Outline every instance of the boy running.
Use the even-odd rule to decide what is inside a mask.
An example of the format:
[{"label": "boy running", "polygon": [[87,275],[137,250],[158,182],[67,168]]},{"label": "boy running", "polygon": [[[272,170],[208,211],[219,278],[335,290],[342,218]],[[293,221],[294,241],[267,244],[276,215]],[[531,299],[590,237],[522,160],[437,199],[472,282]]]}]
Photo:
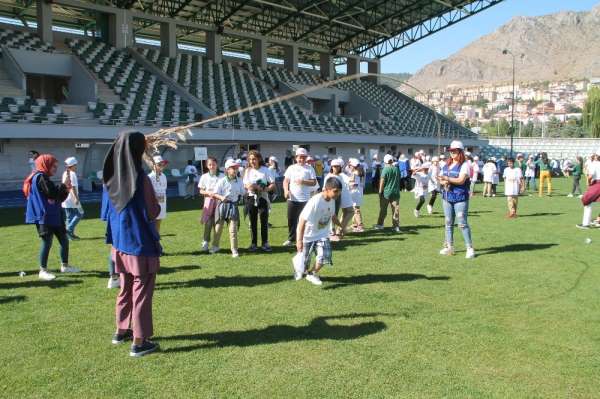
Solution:
[{"label": "boy running", "polygon": [[[296,247],[298,252],[303,252],[304,258],[304,267],[307,272],[306,279],[314,285],[323,285],[318,275],[321,268],[324,264],[328,264],[332,265],[332,253],[331,244],[329,239],[330,223],[341,225],[335,213],[335,201],[339,196],[342,189],[342,185],[338,179],[328,179],[324,184],[323,191],[309,199],[300,215],[297,230],[297,235]],[[301,279],[303,275],[303,271],[296,271],[294,276],[297,281]],[[315,253],[316,257],[314,266],[310,268],[312,253]]]}]

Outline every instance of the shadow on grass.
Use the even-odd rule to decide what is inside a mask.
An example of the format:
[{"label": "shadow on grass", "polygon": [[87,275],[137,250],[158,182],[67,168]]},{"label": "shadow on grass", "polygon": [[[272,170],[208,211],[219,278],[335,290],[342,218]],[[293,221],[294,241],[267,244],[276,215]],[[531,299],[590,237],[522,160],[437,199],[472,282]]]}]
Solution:
[{"label": "shadow on grass", "polygon": [[332,247],[334,251],[342,251],[347,248],[351,248],[357,246],[361,246],[368,245],[375,242],[400,241],[407,239],[403,237],[398,233],[394,233],[388,236],[384,236],[372,237],[369,238],[365,237],[354,237],[350,235],[338,242],[332,242]]},{"label": "shadow on grass", "polygon": [[185,281],[157,283],[156,289],[202,288],[214,288],[237,287],[252,287],[279,283],[285,281],[291,281],[293,276],[289,275],[275,276],[233,276],[229,277],[221,276],[216,276],[212,278],[200,279],[196,279]]},{"label": "shadow on grass", "polygon": [[559,245],[555,243],[532,244],[530,243],[519,243],[517,244],[510,244],[502,246],[492,247],[487,248],[477,249],[478,254],[484,254],[488,255],[492,254],[510,252],[525,252],[543,250]]},{"label": "shadow on grass", "polygon": [[82,283],[82,280],[57,280],[47,281],[37,280],[35,281],[26,281],[11,283],[0,283],[0,289],[9,289],[30,288],[34,288],[47,287],[53,289],[59,288],[63,288],[68,286]]},{"label": "shadow on grass", "polygon": [[387,328],[386,324],[380,321],[363,322],[350,325],[332,325],[327,321],[349,319],[364,318],[380,316],[386,314],[370,313],[361,314],[357,313],[344,315],[319,317],[315,318],[306,326],[274,325],[259,329],[255,329],[209,333],[187,334],[156,338],[157,341],[201,341],[196,344],[164,349],[163,353],[189,352],[194,350],[225,347],[243,347],[299,341],[320,340],[327,340],[342,341],[356,339],[381,332]]},{"label": "shadow on grass", "polygon": [[0,304],[4,304],[14,302],[22,302],[26,300],[26,296],[20,295],[16,295],[18,296],[12,296],[0,297]]},{"label": "shadow on grass", "polygon": [[201,265],[184,265],[182,266],[171,267],[161,266],[158,273],[160,275],[172,274],[180,271],[184,271],[201,269]]},{"label": "shadow on grass", "polygon": [[100,240],[104,240],[107,238],[104,236],[99,236],[95,237],[80,237],[79,240],[75,240],[78,241],[89,241]]},{"label": "shadow on grass", "polygon": [[[18,277],[20,272],[21,271],[13,271],[9,272],[0,272],[0,277]],[[39,269],[35,269],[37,270],[27,270],[23,271],[28,275],[37,274],[39,271]]]},{"label": "shadow on grass", "polygon": [[[370,284],[379,283],[387,283],[408,282],[417,280],[446,281],[450,280],[450,276],[433,276],[431,277],[421,274],[402,273],[404,274],[370,274],[354,276],[340,277],[326,277],[324,281],[328,284],[323,288],[327,290],[341,288],[349,286]],[[330,285],[329,283],[334,283]]]},{"label": "shadow on grass", "polygon": [[539,213],[527,214],[519,214],[518,217],[521,218],[532,217],[551,216],[555,216],[564,215],[564,213],[552,212],[537,212]]}]

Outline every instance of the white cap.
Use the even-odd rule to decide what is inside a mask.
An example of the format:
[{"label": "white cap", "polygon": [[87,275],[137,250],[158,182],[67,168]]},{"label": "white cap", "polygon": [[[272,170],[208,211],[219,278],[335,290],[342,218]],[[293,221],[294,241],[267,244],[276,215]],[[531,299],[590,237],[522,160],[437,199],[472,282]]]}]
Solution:
[{"label": "white cap", "polygon": [[278,162],[278,160],[275,156],[271,156],[270,155],[269,160],[274,162]]},{"label": "white cap", "polygon": [[474,156],[473,160],[478,161],[479,159],[479,157],[478,156]]},{"label": "white cap", "polygon": [[238,159],[235,160],[235,162],[239,165],[243,164],[242,163],[242,160],[238,158]]},{"label": "white cap", "polygon": [[308,156],[308,151],[304,148],[300,147],[295,151],[295,155],[298,156]]},{"label": "white cap", "polygon": [[523,157],[523,154],[522,153],[518,153],[516,156],[516,158]]},{"label": "white cap", "polygon": [[440,154],[439,158],[442,160],[446,158],[445,154]]},{"label": "white cap", "polygon": [[437,162],[439,161],[439,157],[437,156],[433,156],[431,159],[432,162]]},{"label": "white cap", "polygon": [[354,167],[357,167],[359,164],[360,163],[358,159],[354,158],[350,158],[348,161],[348,164]]},{"label": "white cap", "polygon": [[423,163],[420,167],[420,169],[429,169],[431,167],[431,163],[430,162],[427,162]]},{"label": "white cap", "polygon": [[457,149],[464,150],[464,146],[462,142],[457,140],[453,141],[452,141],[449,148],[452,149]]},{"label": "white cap", "polygon": [[364,161],[365,159],[365,158],[362,154],[359,158],[360,161]]},{"label": "white cap", "polygon": [[600,156],[600,147],[595,153],[595,154]]},{"label": "white cap", "polygon": [[239,167],[240,165],[236,160],[232,159],[228,159],[225,163],[225,169],[227,169],[231,167]]},{"label": "white cap", "polygon": [[377,160],[378,159],[378,155],[376,154],[374,154],[372,158],[373,159]]},{"label": "white cap", "polygon": [[160,155],[156,155],[154,156],[153,157],[153,163],[155,164],[168,163],[168,161],[164,160],[162,156]]},{"label": "white cap", "polygon": [[425,150],[424,149],[420,149],[418,152],[421,154],[425,154]]},{"label": "white cap", "polygon": [[342,167],[343,165],[343,161],[340,159],[333,159],[331,162],[331,166],[337,166]]},{"label": "white cap", "polygon": [[394,160],[393,156],[389,154],[386,154],[384,157],[383,162],[387,164],[390,163],[392,163]]},{"label": "white cap", "polygon": [[312,162],[316,160],[311,156],[309,155],[306,160],[308,162]]},{"label": "white cap", "polygon": [[314,158],[317,160],[320,160],[321,158],[321,157],[317,155],[316,154]]},{"label": "white cap", "polygon": [[465,152],[465,156],[470,156],[471,154],[471,152],[467,151]]},{"label": "white cap", "polygon": [[328,157],[328,155],[326,154],[322,156],[323,159],[327,159]]},{"label": "white cap", "polygon": [[71,167],[72,166],[77,165],[78,162],[76,158],[74,157],[70,157],[65,160],[65,164],[67,167]]}]

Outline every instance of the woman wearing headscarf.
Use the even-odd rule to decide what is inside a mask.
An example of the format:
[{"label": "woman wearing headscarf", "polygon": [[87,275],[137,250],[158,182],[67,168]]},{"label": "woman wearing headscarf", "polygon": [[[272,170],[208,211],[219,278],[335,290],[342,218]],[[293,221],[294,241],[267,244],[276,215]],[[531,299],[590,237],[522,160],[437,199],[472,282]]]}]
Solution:
[{"label": "woman wearing headscarf", "polygon": [[39,257],[40,261],[39,279],[47,281],[52,280],[57,276],[47,271],[47,263],[54,236],[58,239],[60,245],[61,273],[77,273],[79,269],[69,266],[68,259],[69,245],[63,212],[61,204],[68,196],[71,188],[70,179],[66,180],[64,184],[57,185],[49,179],[56,174],[58,162],[56,158],[49,154],[42,154],[35,159],[35,170],[24,180],[23,193],[27,199],[26,224],[35,224],[38,234],[42,241]]},{"label": "woman wearing headscarf", "polygon": [[161,253],[159,238],[154,222],[160,213],[160,208],[151,181],[142,169],[142,159],[146,145],[144,135],[138,132],[123,132],[116,138],[105,159],[103,169],[103,179],[109,199],[108,204],[107,243],[112,245],[112,254],[115,270],[120,276],[120,290],[116,302],[116,318],[117,330],[112,339],[112,344],[119,344],[133,338],[130,356],[137,357],[143,356],[156,350],[159,346],[148,339],[153,335],[152,300],[156,275],[159,269],[159,257]]}]

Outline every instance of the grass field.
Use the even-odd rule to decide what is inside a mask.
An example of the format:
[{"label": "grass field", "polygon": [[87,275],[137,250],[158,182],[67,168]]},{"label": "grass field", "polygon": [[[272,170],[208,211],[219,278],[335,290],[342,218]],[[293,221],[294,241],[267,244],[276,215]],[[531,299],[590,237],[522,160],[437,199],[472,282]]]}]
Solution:
[{"label": "grass field", "polygon": [[[169,255],[162,258],[154,305],[155,337],[163,351],[138,360],[128,357],[128,345],[112,346],[115,290],[106,290],[107,247],[103,244],[104,224],[97,219],[98,207],[86,206],[87,216],[77,231],[84,239],[71,245],[71,261],[85,271],[79,275],[60,276],[53,282],[38,281],[36,273],[39,244],[32,226],[23,225],[22,209],[0,211],[2,266],[0,270],[0,397],[63,397],[96,398],[106,397],[291,398],[303,397],[502,398],[588,398],[600,396],[600,273],[597,262],[600,231],[579,231],[573,226],[581,220],[580,200],[565,197],[568,180],[555,178],[556,197],[521,197],[518,220],[506,220],[506,198],[483,199],[478,195],[471,203],[470,219],[477,259],[465,261],[462,237],[457,233],[457,256],[439,257],[443,236],[441,204],[436,204],[436,215],[414,219],[412,194],[403,194],[401,201],[402,234],[370,231],[334,245],[334,267],[324,270],[322,287],[291,280],[291,250],[279,248],[287,231],[283,203],[274,205],[271,239],[275,252],[271,255],[242,253],[239,259],[231,259],[227,250],[217,255],[198,254],[200,238],[199,211],[191,201],[171,200],[169,217],[164,223],[164,246]],[[376,197],[369,194],[363,211],[368,227],[376,221]],[[51,254],[51,269],[59,267],[56,242]],[[248,228],[241,228],[241,247],[249,245]],[[22,278],[17,275],[22,269],[28,274]]]}]

